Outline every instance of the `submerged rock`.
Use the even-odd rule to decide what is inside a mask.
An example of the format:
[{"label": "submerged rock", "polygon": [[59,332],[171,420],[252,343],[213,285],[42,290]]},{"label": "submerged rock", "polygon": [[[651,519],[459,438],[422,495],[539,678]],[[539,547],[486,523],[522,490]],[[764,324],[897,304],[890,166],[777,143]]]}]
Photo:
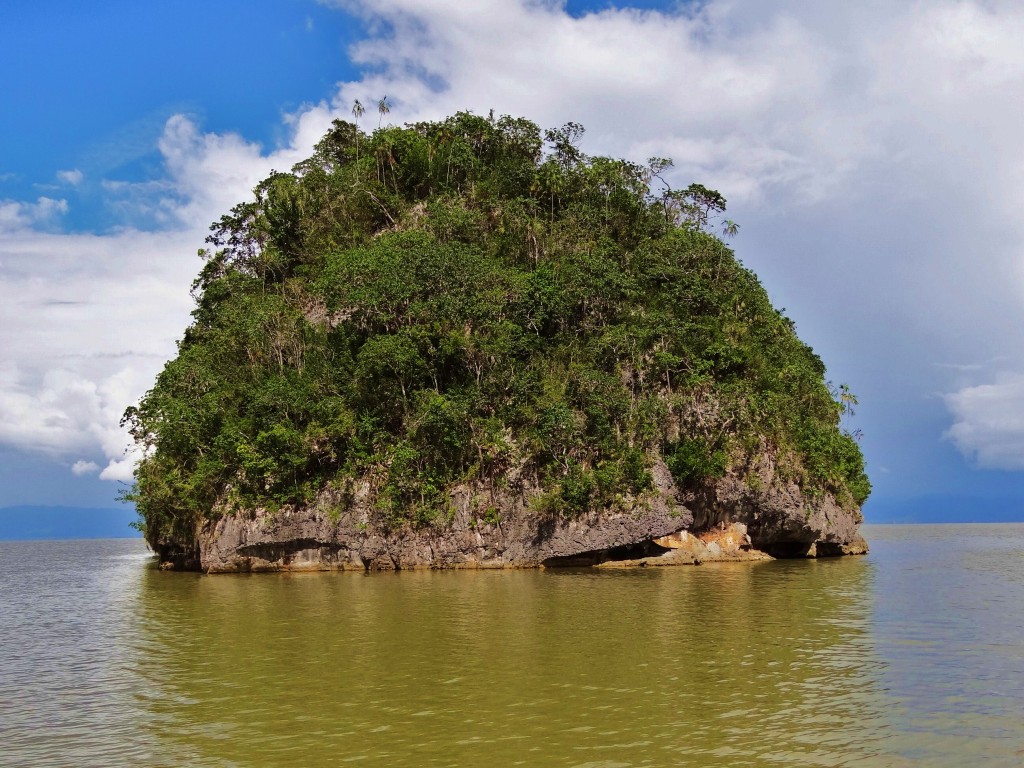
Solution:
[{"label": "submerged rock", "polygon": [[674,554],[678,559],[681,553],[685,553],[697,563],[727,561],[748,561],[772,559],[768,554],[753,547],[745,523],[734,522],[695,534],[688,531],[680,531],[657,540],[653,543],[671,550],[664,557]]}]

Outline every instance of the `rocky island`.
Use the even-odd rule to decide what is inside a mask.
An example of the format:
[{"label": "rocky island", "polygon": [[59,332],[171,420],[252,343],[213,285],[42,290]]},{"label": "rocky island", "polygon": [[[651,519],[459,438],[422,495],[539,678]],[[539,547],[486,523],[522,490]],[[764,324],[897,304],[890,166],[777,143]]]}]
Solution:
[{"label": "rocky island", "polygon": [[840,425],[853,397],[825,381],[825,367],[721,238],[736,232],[720,193],[697,184],[676,190],[665,180],[671,161],[654,157],[645,165],[582,153],[578,123],[543,132],[528,119],[460,114],[447,119],[363,132],[357,124],[337,121],[309,159],[258,184],[254,197],[214,224],[193,291],[197,306],[177,353],[125,420],[143,453],[128,500],[135,502],[144,534],[165,567],[220,572],[264,570],[656,565],[764,557],[829,556],[867,551],[857,532],[869,486],[858,444]]}]

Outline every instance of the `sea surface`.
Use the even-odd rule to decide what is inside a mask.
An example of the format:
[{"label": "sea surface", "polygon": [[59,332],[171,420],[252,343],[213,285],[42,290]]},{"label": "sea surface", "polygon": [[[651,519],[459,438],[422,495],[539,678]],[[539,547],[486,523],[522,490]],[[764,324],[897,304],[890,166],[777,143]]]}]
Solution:
[{"label": "sea surface", "polygon": [[869,557],[619,571],[579,570],[210,576],[159,572],[140,540],[0,542],[0,766],[569,766],[593,768],[656,766],[1024,766],[1024,525],[868,526]]}]

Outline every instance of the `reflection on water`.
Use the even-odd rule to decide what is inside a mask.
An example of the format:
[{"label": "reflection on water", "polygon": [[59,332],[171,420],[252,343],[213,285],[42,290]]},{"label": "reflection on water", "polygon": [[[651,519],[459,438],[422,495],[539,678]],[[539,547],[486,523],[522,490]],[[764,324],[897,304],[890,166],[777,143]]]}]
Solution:
[{"label": "reflection on water", "polygon": [[984,756],[989,764],[1019,765],[1024,744],[1024,620],[1024,527],[998,536],[1004,561],[1014,565],[1012,578],[982,554],[994,544],[975,538],[973,550],[939,528],[872,530],[873,554],[866,558],[618,571],[417,572],[363,576],[345,573],[207,577],[159,572],[142,556],[137,541],[0,544],[0,651],[0,765],[317,766],[350,762],[394,766],[545,765],[555,766],[856,766],[955,765]]},{"label": "reflection on water", "polygon": [[727,567],[625,572],[515,572],[378,574],[363,578],[340,574],[186,579],[149,571],[140,604],[153,695],[148,702],[160,739],[178,755],[187,749],[195,761],[278,764],[295,754],[307,765],[335,764],[339,757],[383,761],[389,765],[471,765],[490,758],[497,764],[572,765],[605,761],[623,765],[707,764],[709,756],[777,760],[784,764],[815,756],[823,742],[846,745],[845,725],[868,715],[861,697],[832,694],[854,684],[865,652],[869,564],[854,562]]}]

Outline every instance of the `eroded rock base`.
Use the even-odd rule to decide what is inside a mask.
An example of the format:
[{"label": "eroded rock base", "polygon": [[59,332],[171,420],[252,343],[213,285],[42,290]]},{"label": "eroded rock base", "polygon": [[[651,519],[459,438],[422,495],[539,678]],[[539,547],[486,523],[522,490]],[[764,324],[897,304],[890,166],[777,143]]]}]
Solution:
[{"label": "eroded rock base", "polygon": [[666,466],[660,460],[653,465],[654,492],[615,509],[593,511],[571,519],[539,515],[529,504],[537,489],[522,488],[498,494],[483,486],[462,486],[451,493],[451,516],[439,525],[388,527],[375,526],[367,486],[360,486],[342,513],[337,512],[339,499],[326,495],[315,504],[271,513],[261,510],[231,512],[200,524],[189,541],[149,540],[165,569],[200,570],[208,573],[353,570],[362,572],[419,569],[481,569],[579,567],[620,568],[766,560],[776,558],[828,557],[867,553],[867,545],[857,532],[859,510],[840,508],[830,496],[810,503],[795,485],[763,483],[759,491],[729,476],[699,494],[680,492]]},{"label": "eroded rock base", "polygon": [[[383,560],[362,557],[356,552],[334,544],[324,544],[311,539],[269,544],[260,544],[239,548],[240,557],[225,567],[208,568],[207,572],[298,571],[351,571],[445,569],[589,568],[619,569],[692,565],[727,562],[752,562],[799,558],[823,558],[868,554],[868,543],[859,535],[846,545],[820,541],[809,544],[797,542],[774,546],[771,553],[754,548],[744,523],[734,523],[698,533],[685,530],[674,531],[666,535],[611,547],[550,557],[538,562],[508,562],[499,557],[479,559],[451,560],[440,565],[436,562],[417,560],[402,564],[392,559]],[[180,569],[180,564],[170,561],[161,563],[162,569]]]},{"label": "eroded rock base", "polygon": [[859,535],[849,544],[835,544],[827,542],[816,542],[809,545],[798,543],[791,547],[780,547],[774,555],[757,549],[752,546],[744,524],[734,523],[697,534],[684,530],[651,541],[607,551],[586,553],[575,557],[557,558],[542,564],[546,567],[572,567],[625,568],[700,565],[704,563],[769,561],[780,558],[820,558],[868,554],[867,542]]}]

